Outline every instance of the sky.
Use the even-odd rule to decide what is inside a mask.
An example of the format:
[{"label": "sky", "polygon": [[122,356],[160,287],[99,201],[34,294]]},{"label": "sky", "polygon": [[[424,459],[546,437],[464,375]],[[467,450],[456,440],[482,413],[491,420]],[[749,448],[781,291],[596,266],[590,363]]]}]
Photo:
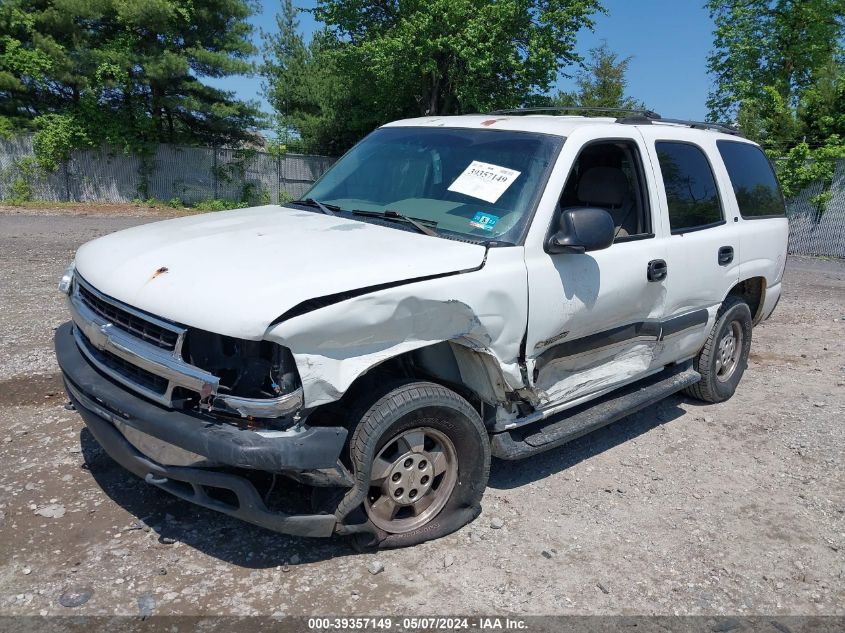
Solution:
[{"label": "sky", "polygon": [[[585,58],[590,50],[606,40],[610,48],[622,58],[632,56],[628,71],[628,95],[640,100],[664,117],[703,120],[706,114],[705,101],[711,84],[705,68],[706,58],[712,43],[712,22],[703,7],[703,0],[604,0],[607,15],[596,15],[594,33],[584,29],[579,33],[577,49]],[[270,112],[269,106],[261,94],[261,81],[259,77],[234,76],[207,81],[213,85],[232,91],[242,100],[258,100],[264,111]],[[250,20],[256,28],[255,39],[260,46],[259,29],[275,32],[275,15],[282,4],[277,0],[261,0],[261,10]],[[307,39],[319,26],[308,12],[300,12],[300,29]],[[560,78],[556,87],[565,90],[575,89],[573,79]],[[313,8],[315,0],[294,0],[294,6],[303,9]],[[570,68],[572,74],[578,69]]]}]

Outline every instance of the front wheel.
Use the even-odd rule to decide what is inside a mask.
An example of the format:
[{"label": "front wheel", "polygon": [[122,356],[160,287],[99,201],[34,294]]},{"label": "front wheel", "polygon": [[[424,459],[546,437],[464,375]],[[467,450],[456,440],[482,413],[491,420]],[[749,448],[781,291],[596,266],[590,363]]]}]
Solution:
[{"label": "front wheel", "polygon": [[427,382],[414,382],[395,387],[369,407],[354,431],[350,445],[350,456],[356,475],[367,489],[362,506],[365,532],[357,536],[357,545],[367,547],[403,547],[441,537],[458,529],[480,514],[480,503],[488,479],[490,464],[489,438],[478,413],[464,398],[443,386]]},{"label": "front wheel", "polygon": [[746,367],[750,351],[752,331],[752,317],[748,304],[736,297],[728,297],[720,308],[715,324],[703,348],[693,362],[694,369],[702,375],[702,380],[686,388],[685,393],[697,399],[711,403],[723,402],[733,395]]}]

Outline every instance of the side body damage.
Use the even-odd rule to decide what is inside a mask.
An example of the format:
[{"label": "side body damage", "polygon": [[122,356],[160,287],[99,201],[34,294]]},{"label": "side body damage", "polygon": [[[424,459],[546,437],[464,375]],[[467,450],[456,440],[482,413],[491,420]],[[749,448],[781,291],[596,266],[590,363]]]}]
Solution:
[{"label": "side body damage", "polygon": [[[477,371],[478,364],[470,360],[470,352],[488,360],[482,364],[495,374],[498,366],[499,398],[523,385],[519,363],[520,345],[527,324],[527,280],[521,248],[490,248],[485,263],[476,271],[387,288],[327,305],[283,321],[269,328],[265,337],[290,349],[296,361],[304,392],[304,407],[311,408],[339,400],[356,379],[381,363],[402,354],[444,342],[451,342],[462,373]],[[474,380],[479,385],[489,382],[477,375]]]}]

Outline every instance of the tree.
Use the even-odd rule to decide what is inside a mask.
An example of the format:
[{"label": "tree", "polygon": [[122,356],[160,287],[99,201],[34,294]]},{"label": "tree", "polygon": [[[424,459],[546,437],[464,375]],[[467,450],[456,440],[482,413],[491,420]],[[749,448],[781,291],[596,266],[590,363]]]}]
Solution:
[{"label": "tree", "polygon": [[61,152],[77,146],[104,141],[128,147],[159,141],[194,143],[236,143],[249,139],[260,115],[255,106],[235,99],[232,93],[208,86],[201,79],[253,72],[250,56],[255,52],[247,19],[255,9],[248,0],[207,0],[198,3],[181,0],[65,0],[59,3],[48,0],[4,0],[0,6],[0,114],[19,128],[38,129],[42,147]]},{"label": "tree", "polygon": [[332,154],[340,154],[369,131],[372,113],[367,113],[361,90],[354,85],[354,80],[340,72],[333,54],[337,46],[336,40],[325,29],[316,33],[307,45],[298,31],[298,11],[289,0],[283,0],[282,9],[276,18],[278,33],[264,35],[262,74],[265,79],[265,93],[275,112],[274,122],[278,137],[288,150]]},{"label": "tree", "polygon": [[[285,31],[265,41],[265,72],[269,98],[275,110],[289,118],[306,147],[336,152],[346,149],[368,131],[389,120],[408,116],[441,115],[488,111],[495,108],[519,106],[547,90],[564,67],[582,61],[573,48],[579,28],[594,26],[590,15],[601,9],[598,0],[443,0],[401,2],[385,0],[320,0],[313,14],[327,26],[308,45],[300,49],[295,36]],[[284,10],[280,20],[287,25]]]},{"label": "tree", "polygon": [[610,49],[605,40],[601,45],[590,50],[590,61],[585,64],[585,69],[580,71],[576,78],[577,90],[572,92],[560,91],[553,101],[554,105],[563,106],[600,107],[634,109],[645,109],[644,103],[625,94],[627,84],[626,75],[632,56],[620,59],[618,55]]},{"label": "tree", "polygon": [[825,140],[835,135],[841,139],[845,139],[845,59],[839,59],[831,60],[817,72],[817,80],[802,94],[801,107],[801,118],[805,123],[804,131],[808,143],[815,145],[823,144]]},{"label": "tree", "polygon": [[735,118],[743,102],[767,100],[763,92],[771,88],[785,105],[796,107],[801,94],[818,79],[820,71],[827,65],[839,50],[843,31],[843,0],[708,0],[707,5],[715,25],[713,50],[707,60],[708,69],[715,79],[715,86],[707,102],[711,117],[726,119]]},{"label": "tree", "polygon": [[[845,157],[845,63],[842,46],[845,29],[845,7],[840,0],[709,0],[707,5],[715,25],[713,50],[708,59],[708,69],[714,78],[714,86],[707,103],[711,120],[725,119],[736,122],[746,135],[761,144],[772,158],[783,158],[775,163],[785,194],[790,197],[815,180],[831,183],[836,159]],[[821,209],[827,197],[826,193],[815,199]]]},{"label": "tree", "polygon": [[303,82],[307,79],[306,72],[306,58],[309,52],[298,30],[299,26],[297,11],[290,0],[283,0],[281,12],[276,17],[277,35],[262,32],[264,64],[262,68],[263,76],[275,78],[272,84],[265,83],[264,90],[268,99],[274,106],[277,113],[275,123],[280,141],[289,146],[295,122],[290,114],[307,104],[303,103],[300,96]]}]

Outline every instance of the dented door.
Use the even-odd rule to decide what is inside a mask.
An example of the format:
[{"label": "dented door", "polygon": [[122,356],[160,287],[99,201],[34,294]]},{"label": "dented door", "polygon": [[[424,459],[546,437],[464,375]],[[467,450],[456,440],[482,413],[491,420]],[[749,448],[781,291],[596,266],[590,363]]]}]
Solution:
[{"label": "dented door", "polygon": [[[654,195],[654,175],[638,131],[632,129],[625,146],[639,152],[641,197],[647,207],[642,215],[651,225],[640,230],[649,232],[619,241],[607,249],[580,254],[547,254],[541,249],[531,249],[526,255],[529,285],[529,322],[525,350],[527,373],[539,407],[544,408],[577,401],[643,377],[656,369],[655,356],[658,351],[666,294],[666,279],[648,280],[649,263],[666,258],[663,220]],[[581,148],[572,148],[561,159],[573,161]]]},{"label": "dented door", "polygon": [[613,245],[607,250],[583,254],[546,255],[529,262],[529,325],[526,352],[529,362],[529,374],[541,405],[554,405],[607,389],[644,375],[653,367],[665,297],[665,281],[647,282],[646,271],[649,260],[662,258],[664,251],[661,242],[655,240],[646,247],[636,242]]}]

